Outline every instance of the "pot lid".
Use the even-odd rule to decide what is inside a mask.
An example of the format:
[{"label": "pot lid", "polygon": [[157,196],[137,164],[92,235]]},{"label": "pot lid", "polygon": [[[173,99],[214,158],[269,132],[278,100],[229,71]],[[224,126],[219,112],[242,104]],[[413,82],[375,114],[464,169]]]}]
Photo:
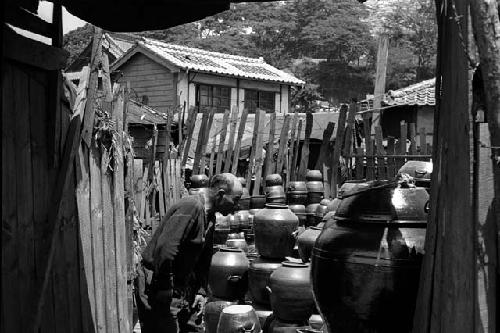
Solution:
[{"label": "pot lid", "polygon": [[407,161],[398,171],[398,175],[404,173],[409,175],[415,179],[415,181],[421,180],[425,180],[430,181],[433,168],[433,163],[424,161]]}]

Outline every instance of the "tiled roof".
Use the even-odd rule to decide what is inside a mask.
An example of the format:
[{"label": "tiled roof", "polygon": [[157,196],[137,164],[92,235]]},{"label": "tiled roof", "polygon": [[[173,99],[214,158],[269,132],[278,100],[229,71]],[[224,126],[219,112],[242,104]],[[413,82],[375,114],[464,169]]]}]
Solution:
[{"label": "tiled roof", "polygon": [[408,105],[431,106],[435,106],[435,78],[427,80],[409,86],[401,89],[388,91],[385,97],[384,104],[390,106]]},{"label": "tiled roof", "polygon": [[138,47],[142,47],[160,57],[169,63],[179,68],[202,72],[219,74],[251,79],[269,81],[299,85],[303,85],[305,82],[293,76],[266,63],[260,58],[251,58],[240,56],[208,51],[200,49],[171,44],[148,38],[142,38],[135,47],[131,48],[127,53],[131,52]]}]

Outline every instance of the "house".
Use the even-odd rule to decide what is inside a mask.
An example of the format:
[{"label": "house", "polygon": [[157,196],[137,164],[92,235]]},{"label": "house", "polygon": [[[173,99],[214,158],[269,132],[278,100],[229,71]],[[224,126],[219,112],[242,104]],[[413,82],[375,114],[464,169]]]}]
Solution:
[{"label": "house", "polygon": [[238,106],[240,111],[247,107],[251,113],[258,109],[285,114],[289,112],[290,90],[291,86],[301,86],[304,82],[291,75],[268,64],[261,58],[252,58],[202,50],[195,48],[171,44],[148,38],[142,38],[124,54],[112,64],[111,69],[115,81],[120,83],[129,82],[136,99],[162,112],[180,105],[188,108],[192,106],[207,107],[215,107],[217,113],[222,113],[227,109]]},{"label": "house", "polygon": [[[417,132],[424,127],[427,135],[427,142],[432,144],[432,138],[434,122],[435,96],[435,78],[423,81],[398,90],[390,90],[385,94],[382,102],[381,125],[384,137],[400,137],[400,124],[402,120],[408,123],[415,123]],[[360,102],[360,112],[364,113],[373,111],[373,96],[365,100]]]}]

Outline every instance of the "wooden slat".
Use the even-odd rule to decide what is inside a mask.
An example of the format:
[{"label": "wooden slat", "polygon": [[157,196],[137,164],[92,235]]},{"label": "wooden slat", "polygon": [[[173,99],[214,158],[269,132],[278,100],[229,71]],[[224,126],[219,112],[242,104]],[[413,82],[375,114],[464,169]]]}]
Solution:
[{"label": "wooden slat", "polygon": [[197,174],[200,172],[199,167],[201,156],[205,152],[202,152],[202,149],[205,133],[207,126],[209,114],[208,110],[205,109],[203,112],[202,120],[197,140],[197,145],[194,158],[193,167],[193,174]]},{"label": "wooden slat", "polygon": [[15,32],[10,28],[5,26],[3,29],[3,57],[10,59],[32,66],[46,70],[59,70],[64,68],[69,54],[66,50],[59,48],[50,46],[38,41],[27,38],[20,35]]},{"label": "wooden slat", "polygon": [[328,174],[328,166],[324,163],[322,163],[322,168],[320,169],[322,173],[324,186],[324,197],[327,198],[331,198],[330,186]]},{"label": "wooden slat", "polygon": [[422,127],[419,131],[420,147],[420,154],[425,155],[427,152],[427,148],[426,133],[426,129]]},{"label": "wooden slat", "polygon": [[356,102],[352,102],[349,106],[348,114],[346,122],[346,127],[345,131],[344,138],[343,156],[350,156],[353,149],[352,143],[355,115],[357,111],[358,104]]},{"label": "wooden slat", "polygon": [[148,186],[148,179],[149,167],[146,166],[144,170],[142,181],[142,187],[141,196],[140,203],[141,201],[140,209],[140,213],[139,215],[142,220],[143,218],[144,220],[147,203],[146,196],[147,198]]},{"label": "wooden slat", "polygon": [[263,130],[265,128],[266,116],[266,112],[262,110],[259,110],[258,123],[258,127],[256,143],[255,158],[255,173],[256,177],[255,182],[253,189],[253,195],[260,195],[260,190],[262,179],[262,170],[263,162],[262,158],[263,138],[264,133]]},{"label": "wooden slat", "polygon": [[410,136],[410,155],[415,155],[417,154],[416,137],[416,125],[415,123],[411,123],[409,124]]},{"label": "wooden slat", "polygon": [[335,123],[331,122],[329,122],[326,128],[323,132],[323,135],[322,142],[318,156],[318,159],[316,164],[315,167],[316,170],[323,170],[323,164],[328,161],[324,158],[326,158],[330,142],[330,139],[333,133],[335,127]]},{"label": "wooden slat", "polygon": [[301,118],[298,123],[297,132],[294,148],[292,162],[292,167],[290,171],[291,175],[291,180],[297,180],[297,162],[299,153],[300,139],[301,132],[303,124],[303,120]]},{"label": "wooden slat", "polygon": [[[383,146],[382,128],[378,126],[376,127],[375,128],[375,138],[377,153],[379,155],[385,155],[385,150]],[[388,179],[385,164],[385,158],[383,157],[378,157],[377,160],[377,179],[381,180],[386,179]]]},{"label": "wooden slat", "polygon": [[[216,140],[217,136],[215,136],[212,141],[212,146],[210,156],[209,164],[208,166],[209,170],[208,174],[210,178],[214,175],[214,163],[216,146],[217,144]],[[215,169],[217,169],[216,166]],[[218,157],[217,158],[218,160]]]},{"label": "wooden slat", "polygon": [[267,144],[265,163],[266,163],[265,168],[264,178],[268,175],[273,173],[275,168],[274,165],[274,143],[275,139],[276,121],[276,113],[271,113],[270,118],[270,128],[268,140],[268,146]]},{"label": "wooden slat", "polygon": [[[224,166],[224,172],[227,173],[232,170],[231,163],[232,161],[237,160],[238,156],[236,156],[236,159],[233,159],[233,154],[237,155],[236,154],[236,147],[238,144],[238,140],[236,143],[234,142],[239,113],[239,109],[237,106],[233,106],[231,116],[230,125],[229,138]],[[241,118],[242,119],[244,118],[243,124],[245,124],[247,119],[248,111],[245,112],[245,108],[242,113]],[[237,169],[237,162],[235,167]],[[239,149],[238,152],[239,155]],[[232,173],[235,174],[235,172]]]},{"label": "wooden slat", "polygon": [[183,152],[182,159],[182,165],[185,165],[187,161],[189,150],[191,145],[192,137],[196,121],[198,108],[192,107],[191,107],[188,112],[188,118],[186,122],[186,138],[183,142],[180,149],[179,148],[179,152]]},{"label": "wooden slat", "polygon": [[[395,159],[392,157],[388,157],[387,160],[387,174],[388,178],[393,178],[396,174],[397,170],[395,164]],[[391,137],[388,138],[387,155],[394,155],[395,151],[395,138]]]},{"label": "wooden slat", "polygon": [[52,38],[53,32],[53,25],[24,9],[16,6],[5,6],[5,21],[19,28],[50,38]]},{"label": "wooden slat", "polygon": [[210,110],[208,122],[207,127],[204,132],[204,137],[202,145],[202,153],[200,165],[200,169],[201,173],[205,173],[205,169],[207,150],[207,146],[210,139],[210,134],[213,122],[215,112],[215,108],[210,108]]},{"label": "wooden slat", "polygon": [[[21,301],[19,295],[20,284],[17,283],[17,269],[19,265],[19,258],[17,254],[17,242],[18,234],[22,231],[18,228],[17,217],[17,204],[16,171],[17,167],[15,162],[16,150],[16,121],[14,92],[14,77],[13,66],[6,62],[2,69],[2,143],[2,254],[2,282],[2,325],[5,331],[3,332],[20,332],[21,324],[16,315],[19,311]],[[38,138],[40,143],[44,143],[44,136]],[[48,162],[43,160],[44,155],[40,155],[41,162]],[[38,207],[42,209],[45,207]],[[43,174],[41,176],[45,178]]]},{"label": "wooden slat", "polygon": [[[339,167],[341,152],[343,141],[345,128],[345,124],[347,117],[348,108],[345,104],[341,106],[337,127],[334,149],[331,164],[332,181],[331,182],[331,194],[334,198],[337,194],[337,187],[339,184]],[[369,126],[368,129],[369,132]]]},{"label": "wooden slat", "polygon": [[87,147],[90,147],[94,124],[94,118],[95,114],[94,103],[97,91],[98,77],[98,67],[101,62],[102,48],[102,29],[95,27],[93,39],[90,68],[90,72],[89,87],[87,95],[87,101],[83,118],[82,140],[86,143]]},{"label": "wooden slat", "polygon": [[296,141],[296,133],[298,122],[298,113],[299,112],[295,111],[291,121],[291,125],[290,144],[288,157],[287,162],[287,166],[286,185],[291,180],[294,169],[292,166],[293,164],[293,158],[295,149]]},{"label": "wooden slat", "polygon": [[[116,247],[115,251],[116,257],[118,312],[118,317],[120,332],[130,332],[132,328],[128,317],[127,294],[127,279],[126,242],[125,210],[124,203],[124,158],[122,154],[122,149],[115,154],[115,161],[113,191],[113,198],[114,220],[116,243]],[[120,91],[113,104],[113,118],[115,122],[115,129],[118,134],[116,139],[118,147],[123,147],[123,110],[126,109],[123,90]]]},{"label": "wooden slat", "polygon": [[285,160],[285,150],[287,149],[288,141],[288,135],[291,117],[291,115],[290,114],[286,114],[283,121],[283,125],[280,134],[279,145],[277,159],[276,168],[275,172],[279,174],[283,173],[282,172]]},{"label": "wooden slat", "polygon": [[173,116],[173,114],[171,109],[170,108],[167,112],[167,118],[165,126],[165,153],[163,159],[163,160],[167,159],[171,157],[170,143],[171,139],[171,127]]},{"label": "wooden slat", "polygon": [[357,152],[355,160],[356,172],[356,179],[360,180],[364,178],[364,164],[363,160],[364,152],[363,148],[359,147],[356,152]]},{"label": "wooden slat", "polygon": [[[399,147],[399,152],[402,156],[407,154],[407,138],[408,126],[406,122],[402,121],[400,125],[400,135],[398,149]],[[405,159],[404,158],[400,158],[396,160],[397,168],[398,169],[405,163]]]},{"label": "wooden slat", "polygon": [[306,119],[305,138],[301,154],[301,161],[299,171],[299,176],[301,179],[305,179],[305,175],[307,171],[309,162],[309,146],[311,131],[312,133],[313,119],[312,112],[307,112],[306,115]]},{"label": "wooden slat", "polygon": [[251,185],[252,176],[255,171],[255,156],[256,150],[262,150],[262,147],[257,147],[257,135],[261,130],[259,127],[260,121],[260,117],[261,113],[257,109],[256,111],[254,121],[253,134],[252,139],[252,143],[250,152],[249,161],[246,181],[247,179],[247,185],[250,189]]},{"label": "wooden slat", "polygon": [[149,178],[149,182],[152,183],[154,179],[154,167],[156,159],[156,149],[158,141],[158,130],[156,124],[154,124],[153,131],[152,140],[151,153],[148,166],[149,166],[149,172],[148,170]]},{"label": "wooden slat", "polygon": [[[230,114],[230,110],[228,109],[226,110],[225,110],[222,122],[222,129],[221,129],[219,145],[217,155],[215,174],[220,174],[222,170],[222,163],[224,156],[223,151],[224,153],[224,147],[226,139],[227,129],[229,121]],[[234,130],[233,132],[233,141],[234,139]],[[214,148],[215,146],[215,140],[214,142]]]},{"label": "wooden slat", "polygon": [[92,236],[93,271],[94,275],[95,298],[96,304],[95,308],[96,314],[95,321],[96,319],[97,332],[107,332],[105,306],[105,296],[104,292],[105,288],[104,279],[105,281],[104,270],[104,247],[102,234],[103,228],[103,214],[102,201],[101,182],[100,153],[98,149],[95,145],[91,145],[90,150],[90,157],[89,161],[90,169],[90,197]]},{"label": "wooden slat", "polygon": [[375,179],[375,166],[373,154],[374,154],[373,147],[373,142],[370,131],[371,131],[370,126],[370,122],[368,118],[363,119],[364,123],[365,139],[366,161],[366,178],[367,180],[371,180]]},{"label": "wooden slat", "polygon": [[[231,171],[235,176],[237,172],[238,162],[241,147],[241,143],[245,129],[245,126],[247,121],[248,113],[248,109],[244,108],[242,113],[238,130],[238,135],[235,144],[232,163],[231,167]],[[247,184],[248,188],[250,188],[250,184],[248,182]],[[230,156],[229,153],[229,149],[228,151],[228,155],[226,156]],[[225,170],[226,173],[226,167],[224,170]],[[227,163],[227,158],[226,161]]]},{"label": "wooden slat", "polygon": [[104,248],[104,264],[103,268],[104,278],[104,290],[106,322],[107,331],[119,332],[118,325],[117,306],[116,302],[117,298],[117,279],[115,249],[115,229],[113,223],[113,215],[112,184],[112,175],[108,169],[110,158],[109,152],[103,146],[101,158],[101,185],[102,207],[102,233]]},{"label": "wooden slat", "polygon": [[158,187],[159,205],[159,209],[160,219],[164,217],[166,211],[165,206],[164,193],[162,177],[161,178],[162,171],[161,173],[162,168],[161,163],[158,168],[155,168],[155,174],[156,182]]}]

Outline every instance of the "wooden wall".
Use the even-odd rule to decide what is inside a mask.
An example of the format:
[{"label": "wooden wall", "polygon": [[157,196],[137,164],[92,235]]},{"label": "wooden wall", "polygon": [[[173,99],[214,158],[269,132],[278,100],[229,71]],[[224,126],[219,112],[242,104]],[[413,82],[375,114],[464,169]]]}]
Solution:
[{"label": "wooden wall", "polygon": [[[32,67],[4,60],[2,72],[2,316],[2,332],[27,332],[31,330],[36,307],[36,296],[42,286],[54,223],[48,220],[48,213],[51,208],[51,197],[59,170],[50,157],[52,151],[56,151],[56,163],[61,156],[70,119],[70,106],[66,103],[61,103],[61,112],[54,117],[55,109],[49,107],[49,72]],[[69,186],[65,189],[61,227],[56,230],[56,249],[47,291],[43,296],[45,301],[42,310],[39,332],[93,332],[89,301],[86,295],[87,282],[82,272],[82,260],[75,196],[75,182],[73,173]],[[55,150],[52,143],[60,147]]]},{"label": "wooden wall", "polygon": [[130,86],[132,90],[131,95],[132,99],[136,93],[135,100],[141,101],[142,95],[147,95],[149,100],[148,105],[157,110],[166,113],[168,109],[174,106],[175,96],[176,92],[174,86],[174,75],[165,67],[159,64],[142,54],[138,53],[133,56],[122,66],[118,70],[124,75],[117,78],[117,82],[121,83],[130,82]]}]

